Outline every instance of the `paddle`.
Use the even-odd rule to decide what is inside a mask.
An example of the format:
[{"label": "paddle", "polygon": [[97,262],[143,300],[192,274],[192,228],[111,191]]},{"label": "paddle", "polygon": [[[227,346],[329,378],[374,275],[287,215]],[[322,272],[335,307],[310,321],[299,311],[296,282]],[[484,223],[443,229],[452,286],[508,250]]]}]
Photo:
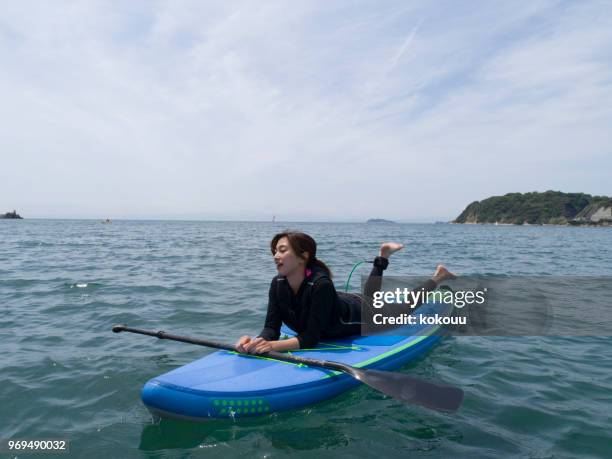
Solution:
[{"label": "paddle", "polygon": [[[304,365],[324,368],[345,373],[350,375],[361,382],[383,393],[407,404],[413,404],[440,411],[453,412],[457,410],[461,404],[464,396],[463,390],[456,387],[439,385],[402,373],[359,368],[337,362],[305,358],[273,351],[260,355],[274,359]],[[151,331],[134,328],[123,325],[116,325],[112,327],[113,332],[118,333],[123,331],[193,344],[235,352],[236,348],[232,345],[170,334],[163,331]]]}]

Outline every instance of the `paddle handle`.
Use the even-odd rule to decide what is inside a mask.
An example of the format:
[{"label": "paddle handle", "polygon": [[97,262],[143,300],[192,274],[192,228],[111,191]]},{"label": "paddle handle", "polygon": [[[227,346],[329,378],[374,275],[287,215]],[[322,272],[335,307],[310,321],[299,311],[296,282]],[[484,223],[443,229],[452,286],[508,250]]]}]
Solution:
[{"label": "paddle handle", "polygon": [[224,343],[217,342],[209,340],[204,340],[176,335],[168,333],[162,330],[156,331],[152,331],[129,327],[125,325],[115,325],[112,329],[113,332],[117,333],[125,331],[133,333],[156,337],[160,339],[164,339],[183,342],[193,344],[229,351],[236,351],[235,346]]}]

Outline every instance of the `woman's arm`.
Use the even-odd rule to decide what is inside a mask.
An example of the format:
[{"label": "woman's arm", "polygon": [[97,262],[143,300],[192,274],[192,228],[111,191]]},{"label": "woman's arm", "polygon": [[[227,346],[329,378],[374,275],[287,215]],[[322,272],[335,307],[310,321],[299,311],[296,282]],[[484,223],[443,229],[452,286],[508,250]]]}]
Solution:
[{"label": "woman's arm", "polygon": [[301,349],[313,348],[317,345],[320,339],[322,332],[327,329],[334,313],[334,300],[337,294],[331,280],[327,279],[322,279],[313,286],[311,298],[311,305],[305,330],[299,333],[297,337]]},{"label": "woman's arm", "polygon": [[267,312],[264,327],[259,336],[267,340],[277,340],[280,335],[280,330],[282,323],[282,317],[276,293],[277,289],[277,277],[274,277],[271,283],[269,291],[269,298]]},{"label": "woman's arm", "polygon": [[258,337],[243,346],[247,353],[258,354],[265,353],[271,351],[279,351],[296,350],[300,348],[299,342],[296,337],[283,340],[268,341],[261,337]]},{"label": "woman's arm", "polygon": [[[252,338],[247,335],[242,336],[235,344],[235,349],[239,352],[252,352],[252,349],[256,349],[257,344],[262,342],[262,340],[266,342],[277,340],[280,335],[280,330],[282,323],[282,317],[276,294],[276,289],[277,277],[274,277],[271,283],[269,291],[269,299],[264,327],[257,338]],[[260,351],[264,352],[268,351]]]}]

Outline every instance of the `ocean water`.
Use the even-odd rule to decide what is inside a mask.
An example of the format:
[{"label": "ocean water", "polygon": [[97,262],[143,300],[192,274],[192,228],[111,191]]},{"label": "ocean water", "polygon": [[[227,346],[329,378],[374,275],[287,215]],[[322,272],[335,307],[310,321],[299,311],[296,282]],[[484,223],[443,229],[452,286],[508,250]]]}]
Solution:
[{"label": "ocean water", "polygon": [[[439,262],[461,274],[554,275],[612,275],[612,229],[605,228],[451,225],[136,221],[114,221],[112,225],[90,220],[0,220],[0,353],[2,360],[0,391],[0,438],[64,438],[70,441],[70,456],[79,457],[375,457],[612,457],[612,337],[450,337],[422,358],[401,369],[419,376],[462,387],[467,395],[459,413],[449,415],[403,405],[364,387],[312,407],[255,418],[195,423],[153,419],[140,400],[139,391],[146,380],[211,352],[204,348],[129,334],[112,334],[111,327],[116,323],[223,341],[233,341],[241,335],[258,333],[264,320],[268,286],[275,273],[268,242],[274,233],[289,227],[310,233],[319,243],[317,256],[331,266],[339,290],[355,262],[374,256],[381,241],[398,240],[407,247],[392,258],[393,275],[430,274]],[[27,457],[20,453],[0,453],[2,457]],[[358,289],[357,277],[351,287]]]}]

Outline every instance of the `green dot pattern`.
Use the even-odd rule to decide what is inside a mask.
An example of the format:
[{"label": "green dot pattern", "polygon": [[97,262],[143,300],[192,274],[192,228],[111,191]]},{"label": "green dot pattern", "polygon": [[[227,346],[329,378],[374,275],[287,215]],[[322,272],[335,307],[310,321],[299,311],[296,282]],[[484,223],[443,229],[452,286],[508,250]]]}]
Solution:
[{"label": "green dot pattern", "polygon": [[265,413],[270,412],[270,408],[267,402],[263,399],[257,398],[251,399],[214,399],[212,402],[213,410],[218,414],[224,416],[234,416]]}]

